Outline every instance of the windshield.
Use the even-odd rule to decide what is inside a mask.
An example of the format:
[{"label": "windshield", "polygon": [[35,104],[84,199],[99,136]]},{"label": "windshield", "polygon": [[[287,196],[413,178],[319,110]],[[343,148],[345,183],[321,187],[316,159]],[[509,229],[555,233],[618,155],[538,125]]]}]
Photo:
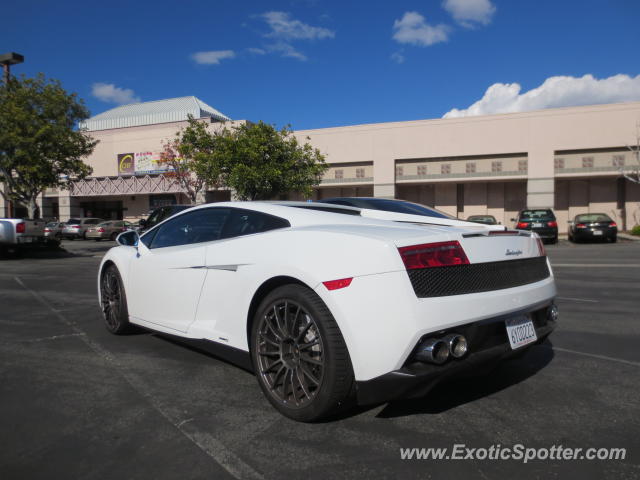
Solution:
[{"label": "windshield", "polygon": [[576,216],[575,221],[578,222],[612,222],[611,218],[605,214],[599,214],[585,214]]}]

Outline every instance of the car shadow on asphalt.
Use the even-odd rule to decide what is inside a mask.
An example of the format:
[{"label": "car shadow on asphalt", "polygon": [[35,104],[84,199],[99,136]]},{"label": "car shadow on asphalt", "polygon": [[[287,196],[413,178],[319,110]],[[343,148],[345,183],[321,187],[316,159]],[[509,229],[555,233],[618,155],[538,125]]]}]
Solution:
[{"label": "car shadow on asphalt", "polygon": [[439,414],[460,406],[494,394],[526,380],[544,368],[552,361],[554,354],[551,342],[547,339],[542,344],[532,348],[521,356],[501,363],[491,371],[463,379],[449,380],[438,385],[426,395],[419,398],[393,401],[387,404],[375,417],[380,418],[390,418],[420,414]]}]

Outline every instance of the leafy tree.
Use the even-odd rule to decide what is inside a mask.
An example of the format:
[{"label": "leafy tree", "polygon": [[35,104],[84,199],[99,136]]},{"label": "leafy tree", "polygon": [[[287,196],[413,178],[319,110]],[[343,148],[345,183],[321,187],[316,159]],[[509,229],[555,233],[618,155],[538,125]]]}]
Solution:
[{"label": "leafy tree", "polygon": [[30,217],[35,217],[37,210],[36,198],[48,187],[69,188],[68,179],[81,179],[91,174],[92,168],[81,160],[92,152],[98,142],[77,128],[78,122],[89,118],[89,112],[75,93],[68,94],[57,80],[47,80],[42,73],[34,78],[13,78],[0,87],[0,182],[6,186],[0,192],[6,201],[20,202],[26,205]]},{"label": "leafy tree", "polygon": [[199,192],[205,188],[205,178],[210,187],[216,188],[220,186],[221,167],[218,160],[214,154],[217,135],[208,131],[205,123],[189,116],[188,125],[177,133],[175,138],[165,143],[160,158],[160,163],[171,167],[165,176],[172,178],[188,195],[192,203],[195,203]]},{"label": "leafy tree", "polygon": [[218,179],[226,186],[235,190],[237,197],[243,200],[264,200],[276,198],[280,195],[291,192],[300,192],[306,197],[311,196],[313,186],[318,184],[327,168],[323,155],[308,143],[301,145],[288,126],[278,130],[273,126],[260,121],[259,123],[247,123],[230,130],[225,129],[216,139],[216,147],[213,153],[216,167],[213,171],[213,178],[206,177],[208,182]]}]

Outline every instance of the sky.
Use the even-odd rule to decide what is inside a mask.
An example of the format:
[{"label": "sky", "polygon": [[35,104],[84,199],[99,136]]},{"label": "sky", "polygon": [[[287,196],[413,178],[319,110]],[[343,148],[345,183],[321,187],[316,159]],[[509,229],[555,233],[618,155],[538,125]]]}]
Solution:
[{"label": "sky", "polygon": [[0,53],[12,51],[25,55],[25,63],[14,67],[12,73],[32,76],[42,71],[47,77],[59,79],[68,91],[77,92],[94,115],[124,103],[194,95],[233,119],[261,120],[281,126],[289,124],[296,130],[347,125],[523,111],[555,107],[640,100],[640,64],[638,60],[640,0],[516,0],[330,1],[312,0],[254,1],[208,0],[155,1],[141,0],[94,2],[31,0],[3,4],[0,32]]}]

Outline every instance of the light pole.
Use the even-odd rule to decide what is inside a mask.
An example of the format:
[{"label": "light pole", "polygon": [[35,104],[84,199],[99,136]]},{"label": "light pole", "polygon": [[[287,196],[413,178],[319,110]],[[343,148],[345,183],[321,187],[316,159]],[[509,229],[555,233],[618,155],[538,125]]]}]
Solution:
[{"label": "light pole", "polygon": [[10,76],[10,66],[12,65],[19,64],[24,62],[24,56],[13,52],[8,52],[10,53],[0,54],[0,63],[3,67],[3,79],[5,83],[8,83]]},{"label": "light pole", "polygon": [[[0,54],[0,63],[3,68],[3,78],[5,85],[9,85],[8,84],[10,77],[10,66],[12,65],[19,64],[24,62],[24,56],[13,52],[8,52],[10,53]],[[11,201],[8,201],[4,208],[6,217],[11,217],[13,214],[13,205]],[[8,185],[1,185],[6,193],[8,189]]]}]

